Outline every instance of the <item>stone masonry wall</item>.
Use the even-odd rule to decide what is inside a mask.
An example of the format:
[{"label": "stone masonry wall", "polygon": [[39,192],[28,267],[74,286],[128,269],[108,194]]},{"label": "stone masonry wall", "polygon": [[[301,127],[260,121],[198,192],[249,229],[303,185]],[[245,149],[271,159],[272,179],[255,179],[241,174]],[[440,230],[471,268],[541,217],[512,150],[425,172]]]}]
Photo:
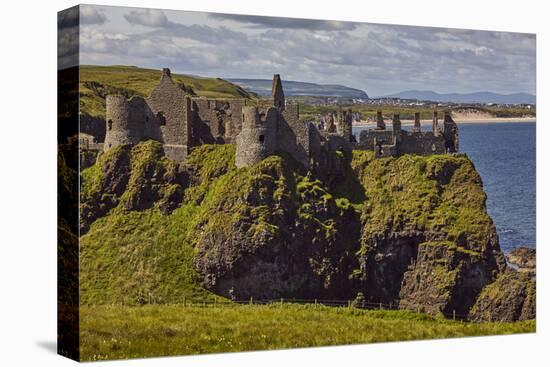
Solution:
[{"label": "stone masonry wall", "polygon": [[116,95],[109,95],[106,99],[106,118],[107,122],[104,149],[106,150],[120,145],[135,144],[141,140],[144,134],[144,109],[145,105],[144,100],[140,97],[135,97],[128,101],[124,96]]},{"label": "stone masonry wall", "polygon": [[[170,159],[181,160],[188,154],[189,136],[189,120],[190,102],[184,91],[172,81],[169,70],[164,69],[160,84],[156,87],[147,99],[147,103],[151,111],[151,115],[155,117],[153,120],[149,119],[149,123],[155,123],[160,130],[161,141],[165,144],[165,152]],[[156,127],[149,129],[154,131]]]},{"label": "stone masonry wall", "polygon": [[237,147],[235,163],[238,168],[248,166],[259,162],[276,151],[277,146],[276,125],[277,125],[278,111],[273,107],[269,109],[261,120],[257,107],[251,106],[247,106],[242,109],[243,117],[243,123],[241,132],[237,135],[236,140]]}]

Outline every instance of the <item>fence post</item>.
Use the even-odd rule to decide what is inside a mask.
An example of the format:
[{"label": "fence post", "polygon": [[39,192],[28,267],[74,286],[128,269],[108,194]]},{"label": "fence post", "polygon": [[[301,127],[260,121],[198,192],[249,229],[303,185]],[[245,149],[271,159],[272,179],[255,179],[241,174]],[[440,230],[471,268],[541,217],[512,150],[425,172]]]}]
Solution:
[{"label": "fence post", "polygon": [[315,299],[314,302],[315,306],[317,306],[317,299]]},{"label": "fence post", "polygon": [[379,305],[379,309],[382,310],[382,304],[380,301]]},{"label": "fence post", "polygon": [[282,306],[284,302],[284,298],[281,297],[280,302]]},{"label": "fence post", "polygon": [[351,300],[348,300],[348,308],[351,308]]},{"label": "fence post", "polygon": [[252,305],[253,305],[253,298],[251,295],[249,304]]},{"label": "fence post", "polygon": [[456,312],[457,311],[453,310],[453,321],[456,321]]},{"label": "fence post", "polygon": [[217,304],[217,299],[218,298],[214,297],[214,305],[216,308]]}]

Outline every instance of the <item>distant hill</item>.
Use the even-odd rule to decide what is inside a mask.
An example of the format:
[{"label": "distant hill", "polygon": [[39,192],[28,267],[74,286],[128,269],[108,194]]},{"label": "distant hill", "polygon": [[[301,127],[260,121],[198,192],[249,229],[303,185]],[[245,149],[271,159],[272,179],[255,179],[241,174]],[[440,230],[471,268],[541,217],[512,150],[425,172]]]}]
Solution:
[{"label": "distant hill", "polygon": [[[365,91],[340,85],[324,85],[312,83],[295,81],[288,81],[283,79],[282,84],[286,96],[311,96],[334,97],[338,97],[360,99],[368,99],[369,97]],[[244,79],[232,78],[226,80],[238,85],[246,90],[257,94],[261,96],[266,96],[271,94],[272,80],[268,79]]]},{"label": "distant hill", "polygon": [[488,103],[511,104],[536,104],[536,98],[534,95],[526,93],[500,94],[486,91],[470,93],[456,93],[442,94],[430,91],[409,90],[384,96],[388,98],[392,98],[413,99],[429,101],[442,102],[469,103]]}]

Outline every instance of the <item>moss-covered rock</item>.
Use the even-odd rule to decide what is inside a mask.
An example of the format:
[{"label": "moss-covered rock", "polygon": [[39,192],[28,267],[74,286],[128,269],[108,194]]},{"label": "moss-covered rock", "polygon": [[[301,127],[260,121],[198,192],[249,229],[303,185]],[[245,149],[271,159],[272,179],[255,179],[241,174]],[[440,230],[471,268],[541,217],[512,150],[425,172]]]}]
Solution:
[{"label": "moss-covered rock", "polygon": [[151,208],[157,208],[166,213],[170,212],[180,204],[183,198],[183,189],[177,163],[168,159],[164,155],[162,145],[154,141],[147,141],[132,147],[128,145],[116,147],[101,155],[96,164],[84,170],[81,175],[81,200],[80,219],[81,233],[85,233],[92,222],[96,219],[105,215],[111,210],[115,208],[119,211],[145,210]]},{"label": "moss-covered rock", "polygon": [[364,281],[367,299],[387,302],[398,301],[402,308],[424,309],[432,313],[450,314],[453,310],[457,313],[466,314],[482,288],[493,280],[497,273],[506,267],[499,245],[495,226],[486,211],[485,196],[480,178],[471,161],[464,155],[435,155],[427,157],[405,155],[398,158],[374,159],[372,152],[354,152],[353,167],[365,191],[366,200],[362,206],[361,220],[362,224],[360,259],[361,269],[360,275]]},{"label": "moss-covered rock", "polygon": [[181,300],[183,295],[204,297],[206,290],[228,298],[305,298],[352,299],[361,291],[366,301],[388,303],[435,314],[467,315],[478,296],[506,267],[494,225],[486,210],[482,182],[471,161],[464,155],[404,156],[397,158],[374,159],[373,152],[354,151],[351,163],[348,157],[335,158],[341,167],[340,174],[333,176],[305,171],[288,155],[272,155],[254,166],[238,169],[234,165],[235,148],[231,145],[205,145],[194,149],[186,161],[178,166],[164,157],[160,146],[153,142],[144,142],[132,147],[118,147],[101,156],[96,164],[83,172],[82,215],[90,230],[82,239],[83,262],[81,268],[83,298],[90,303],[139,299],[145,293],[169,302]]},{"label": "moss-covered rock", "polygon": [[271,156],[254,166],[237,170],[230,167],[229,172],[217,181],[201,203],[197,218],[196,265],[206,287],[220,294],[237,298],[322,297],[350,296],[354,291],[350,288],[348,279],[356,264],[353,254],[357,249],[359,222],[355,209],[342,198],[337,202],[320,181],[301,175],[300,169],[289,157]]},{"label": "moss-covered rock", "polygon": [[527,320],[536,318],[536,285],[534,280],[527,274],[518,272],[514,270],[509,270],[498,276],[495,282],[484,288],[470,311],[470,319],[477,321],[495,321],[506,322],[520,320]]}]

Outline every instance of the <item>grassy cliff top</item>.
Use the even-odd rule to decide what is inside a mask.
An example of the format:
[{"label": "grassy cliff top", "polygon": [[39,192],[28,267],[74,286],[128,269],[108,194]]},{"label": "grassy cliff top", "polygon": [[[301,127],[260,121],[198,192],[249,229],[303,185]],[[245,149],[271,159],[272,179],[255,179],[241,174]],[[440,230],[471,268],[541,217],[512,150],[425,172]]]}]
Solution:
[{"label": "grassy cliff top", "polygon": [[[105,94],[115,93],[130,96],[137,95],[147,97],[158,84],[161,76],[160,70],[142,68],[131,66],[102,66],[82,65],[80,69],[80,112],[91,116],[105,118]],[[188,91],[192,91],[198,96],[216,99],[225,99],[238,98],[253,99],[258,98],[238,86],[220,78],[209,78],[172,73],[172,78],[177,85],[183,83]]]},{"label": "grassy cliff top", "polygon": [[[119,303],[132,304],[148,302],[149,295],[158,303],[179,303],[185,298],[201,300],[212,295],[199,284],[194,262],[200,241],[212,237],[222,239],[231,237],[236,224],[244,221],[252,223],[248,234],[253,240],[257,236],[279,236],[277,221],[289,213],[341,247],[350,242],[340,238],[335,226],[354,210],[361,215],[363,237],[369,237],[389,229],[395,230],[440,231],[451,247],[477,254],[485,252],[494,225],[485,210],[485,196],[479,176],[470,160],[465,156],[440,155],[427,157],[409,156],[394,158],[374,159],[371,152],[355,151],[349,174],[349,182],[340,182],[337,186],[310,179],[293,165],[290,156],[271,156],[254,166],[238,169],[234,166],[235,147],[231,145],[205,145],[195,149],[184,164],[194,175],[195,184],[185,190],[181,205],[169,214],[160,212],[158,203],[139,211],[125,209],[125,203],[134,201],[139,188],[149,184],[137,179],[144,176],[143,169],[151,170],[155,167],[166,176],[176,171],[161,153],[160,143],[147,140],[129,149],[119,149],[101,156],[95,165],[83,171],[82,199],[116,204],[107,214],[95,220],[81,240],[81,300],[84,304]],[[102,189],[108,179],[104,169],[126,160],[132,167],[125,191],[117,197]],[[328,208],[328,216],[314,209],[320,207]],[[258,204],[250,205],[251,199]]]}]

